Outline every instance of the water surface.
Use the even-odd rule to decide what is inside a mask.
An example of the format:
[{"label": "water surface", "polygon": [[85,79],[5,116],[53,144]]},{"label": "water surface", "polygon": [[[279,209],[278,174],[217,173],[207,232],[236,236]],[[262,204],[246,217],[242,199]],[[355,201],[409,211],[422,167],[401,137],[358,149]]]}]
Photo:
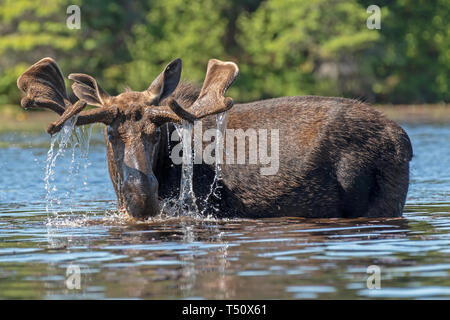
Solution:
[{"label": "water surface", "polygon": [[[0,299],[29,298],[33,299],[114,298],[177,299],[181,298],[212,299],[372,299],[403,298],[407,299],[450,298],[450,147],[450,125],[404,125],[413,143],[414,153],[411,170],[411,184],[403,219],[319,219],[285,218],[250,220],[226,220],[166,217],[138,223],[128,220],[115,211],[115,197],[108,173],[101,133],[94,134],[87,160],[80,157],[79,150],[68,149],[58,160],[46,191],[44,179],[50,138],[45,134],[4,134],[0,136]],[[381,289],[367,289],[367,267],[377,265],[381,272]],[[66,282],[77,267],[80,271],[80,289],[72,288]]]}]

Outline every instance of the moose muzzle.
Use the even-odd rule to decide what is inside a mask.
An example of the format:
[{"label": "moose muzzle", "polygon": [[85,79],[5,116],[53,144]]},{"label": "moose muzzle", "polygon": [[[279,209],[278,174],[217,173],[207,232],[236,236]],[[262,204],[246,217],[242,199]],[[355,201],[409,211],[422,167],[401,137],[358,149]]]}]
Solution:
[{"label": "moose muzzle", "polygon": [[135,169],[127,168],[125,171],[125,179],[123,183],[123,188],[124,204],[128,214],[137,219],[145,219],[145,218],[157,215],[160,211],[158,196],[158,182],[155,176],[152,172],[147,174]]}]

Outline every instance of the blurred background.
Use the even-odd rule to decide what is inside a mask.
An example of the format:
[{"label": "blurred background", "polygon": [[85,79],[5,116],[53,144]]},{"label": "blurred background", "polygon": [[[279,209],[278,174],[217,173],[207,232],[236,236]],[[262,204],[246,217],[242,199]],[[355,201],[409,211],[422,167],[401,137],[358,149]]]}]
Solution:
[{"label": "blurred background", "polygon": [[[240,66],[241,74],[229,93],[238,102],[288,95],[324,95],[349,97],[380,104],[403,104],[444,103],[449,101],[450,67],[450,45],[448,17],[450,2],[446,0],[400,0],[396,1],[378,0],[317,0],[310,1],[292,0],[193,0],[90,1],[84,0],[0,0],[0,109],[17,108],[21,95],[16,86],[17,77],[33,63],[46,56],[54,57],[66,76],[73,72],[87,73],[95,77],[110,94],[120,93],[127,85],[135,90],[144,90],[170,60],[180,57],[183,61],[183,78],[199,83],[203,80],[208,59],[213,58],[236,61]],[[65,25],[69,15],[65,10],[73,3],[81,8],[81,28],[71,30]],[[365,23],[371,14],[366,11],[372,3],[381,7],[381,29],[369,29]]]}]

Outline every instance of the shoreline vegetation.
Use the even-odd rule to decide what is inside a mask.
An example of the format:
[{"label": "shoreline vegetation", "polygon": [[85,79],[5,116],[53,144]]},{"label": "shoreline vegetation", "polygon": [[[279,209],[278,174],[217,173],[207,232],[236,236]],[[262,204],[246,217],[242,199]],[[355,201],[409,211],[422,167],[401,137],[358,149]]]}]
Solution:
[{"label": "shoreline vegetation", "polygon": [[[434,104],[412,105],[375,105],[373,107],[380,111],[396,122],[408,124],[424,123],[437,124],[450,124],[450,104]],[[50,111],[42,110],[25,111],[19,106],[8,105],[0,107],[0,133],[11,132],[34,132],[45,131],[47,124],[58,119],[58,115]]]}]

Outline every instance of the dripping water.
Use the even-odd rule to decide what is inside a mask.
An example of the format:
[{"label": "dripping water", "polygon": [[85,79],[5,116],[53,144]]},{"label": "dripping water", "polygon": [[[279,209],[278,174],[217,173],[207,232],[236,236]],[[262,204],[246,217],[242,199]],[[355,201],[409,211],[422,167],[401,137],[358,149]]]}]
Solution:
[{"label": "dripping water", "polygon": [[175,127],[179,136],[181,139],[183,147],[182,171],[181,176],[180,186],[179,205],[181,209],[189,215],[197,215],[198,211],[198,208],[196,203],[196,199],[193,188],[193,158],[194,160],[192,144],[193,124],[187,121],[183,120],[182,124],[181,126],[177,125]]},{"label": "dripping water", "polygon": [[[182,121],[182,125],[174,125],[183,145],[183,154],[182,169],[180,185],[180,192],[177,203],[174,206],[171,200],[164,202],[163,209],[167,206],[171,209],[177,209],[178,213],[185,214],[192,216],[196,216],[203,215],[208,208],[210,200],[213,198],[220,200],[220,182],[222,179],[222,165],[224,161],[224,151],[225,135],[227,123],[227,111],[216,115],[215,155],[215,175],[208,194],[204,200],[204,208],[201,213],[197,206],[196,197],[193,188],[193,171],[195,155],[195,151],[192,147],[193,124],[186,121]],[[219,208],[212,207],[217,212]]]},{"label": "dripping water", "polygon": [[[76,178],[80,175],[80,166],[83,172],[81,189],[87,190],[87,177],[86,170],[89,165],[88,158],[89,147],[92,130],[92,126],[75,128],[75,126],[78,116],[76,115],[65,122],[60,132],[52,136],[49,150],[47,154],[46,167],[44,180],[46,193],[46,209],[47,213],[52,213],[56,218],[58,215],[58,210],[62,210],[63,206],[68,206],[68,210],[65,211],[73,212],[74,204],[73,196],[79,188]],[[67,170],[67,175],[65,181],[65,193],[58,192],[58,188],[55,179],[55,171],[57,160],[65,157],[67,150],[71,150],[71,160]]]},{"label": "dripping water", "polygon": [[[56,162],[57,158],[64,156],[70,138],[72,134],[73,129],[75,126],[78,116],[76,115],[65,122],[61,130],[56,134],[51,137],[51,143],[50,148],[47,154],[46,168],[46,172],[44,180],[45,184],[46,194],[46,211],[51,212],[56,215],[57,213],[55,205],[60,205],[61,203],[60,199],[56,196],[57,188],[54,182],[55,178],[55,170]],[[55,145],[57,142],[58,148],[56,154],[54,153]]]},{"label": "dripping water", "polygon": [[[213,196],[216,200],[221,200],[220,191],[221,186],[220,182],[222,179],[222,165],[225,159],[224,149],[225,143],[225,135],[226,131],[228,114],[227,112],[223,112],[216,115],[216,124],[215,147],[215,173],[213,181],[210,187],[210,191],[204,200],[204,208],[202,214],[208,209],[208,205]],[[212,209],[216,212],[220,209],[213,205]]]},{"label": "dripping water", "polygon": [[91,124],[87,126],[78,127],[77,130],[77,136],[79,140],[79,144],[80,156],[82,160],[83,166],[83,178],[82,176],[83,184],[83,190],[87,192],[88,182],[87,169],[90,163],[89,164],[88,158],[90,143],[92,136],[92,130],[93,124]]},{"label": "dripping water", "polygon": [[[76,194],[76,190],[82,189],[85,194],[88,190],[87,175],[87,169],[89,164],[88,159],[89,148],[92,131],[92,125],[88,125],[90,126],[76,127],[73,132],[76,133],[71,135],[70,141],[72,148],[72,154],[71,161],[66,179],[67,184],[71,186],[71,190],[66,192],[66,197],[69,201],[69,210],[72,214],[74,206],[72,195]],[[81,182],[76,179],[80,174],[80,167],[82,167],[82,173]],[[79,154],[77,157],[77,150]]]}]

